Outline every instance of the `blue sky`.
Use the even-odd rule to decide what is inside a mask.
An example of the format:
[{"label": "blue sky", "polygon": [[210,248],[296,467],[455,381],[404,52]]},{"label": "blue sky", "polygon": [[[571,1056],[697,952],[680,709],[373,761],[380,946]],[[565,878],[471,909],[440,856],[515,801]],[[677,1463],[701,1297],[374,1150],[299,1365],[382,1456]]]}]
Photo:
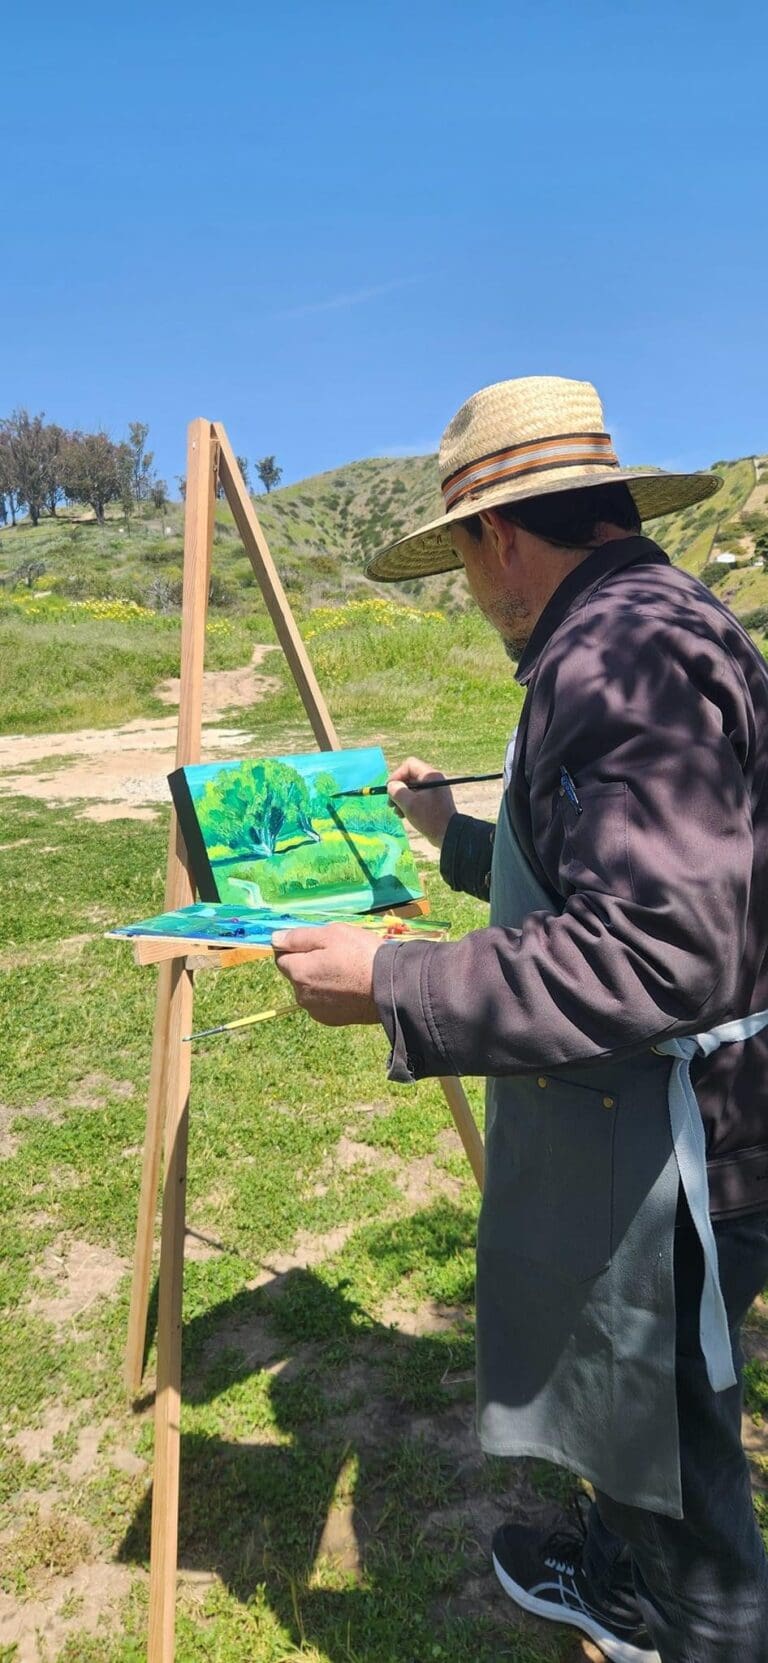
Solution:
[{"label": "blue sky", "polygon": [[240,454],[276,453],[287,482],[361,456],[432,449],[453,411],[476,387],[516,374],[555,373],[595,380],[622,459],[685,467],[768,448],[767,8],[761,3],[566,0],[357,3],[208,4],[56,5],[40,0],[3,16],[3,232],[0,265],[0,413],[22,404],[68,426],[105,426],[118,437],[132,418],[148,420],[161,472],[170,480],[184,468],[185,425],[196,414],[223,420]]}]

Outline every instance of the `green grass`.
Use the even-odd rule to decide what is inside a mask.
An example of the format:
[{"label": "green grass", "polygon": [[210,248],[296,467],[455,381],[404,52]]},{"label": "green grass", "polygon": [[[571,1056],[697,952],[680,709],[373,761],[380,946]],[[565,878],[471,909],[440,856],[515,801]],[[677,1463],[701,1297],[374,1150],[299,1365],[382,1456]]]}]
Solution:
[{"label": "green grass", "polygon": [[[406,1091],[384,1080],[385,1043],[377,1030],[325,1031],[302,1017],[262,1033],[202,1046],[195,1055],[189,1173],[189,1223],[217,1245],[186,1268],[180,1566],[215,1577],[210,1587],[180,1586],[179,1663],[273,1663],[301,1657],[320,1663],[389,1663],[433,1657],[464,1663],[562,1663],[574,1653],[563,1635],[511,1627],[486,1571],[488,1522],[502,1515],[510,1485],[516,1510],[539,1498],[563,1505],[576,1481],[540,1463],[481,1462],[471,1434],[473,1248],[478,1199],[462,1157],[445,1150],[445,1101],[430,1082]],[[155,973],[134,968],[128,947],[101,939],[101,926],[160,900],[165,825],[93,824],[59,812],[52,846],[50,811],[19,798],[6,807],[1,877],[5,893],[19,891],[12,933],[18,950],[1,961],[0,1042],[5,1132],[16,1144],[0,1163],[4,1248],[0,1289],[0,1508],[5,1584],[21,1603],[44,1600],[75,1561],[119,1562],[136,1577],[120,1613],[96,1637],[78,1632],[76,1600],[70,1636],[51,1663],[141,1663],[145,1632],[150,1468],[126,1473],[118,1452],[152,1461],[152,1417],[125,1404],[119,1381],[130,1278],[60,1328],[36,1308],[50,1256],[81,1240],[129,1259],[136,1210]],[[195,1011],[203,1024],[272,1001],[279,984],[273,966],[200,976]],[[427,1159],[462,1186],[410,1208],[402,1202],[402,1182],[410,1161]],[[248,1289],[274,1255],[344,1226],[307,1268],[278,1269],[270,1283]],[[55,1408],[71,1418],[47,1455],[26,1460],[13,1440]],[[445,893],[433,867],[425,874],[434,909],[463,931],[483,921],[482,906]],[[356,1565],[318,1553],[326,1521],[343,1515],[360,1554]],[[392,1299],[402,1312],[453,1311],[446,1330],[415,1335],[389,1326]],[[100,1431],[98,1455],[84,1476],[67,1476],[81,1433],[95,1425]],[[768,1400],[768,1369],[754,1360],[748,1370],[748,1407],[759,1421]],[[60,938],[89,930],[91,938],[75,958],[60,955]],[[358,1146],[355,1161],[333,1164],[341,1136]],[[480,1113],[478,1082],[469,1082],[475,1110]]]},{"label": "green grass", "polygon": [[[504,1481],[480,1462],[472,1439],[466,1376],[472,1365],[472,1253],[478,1199],[463,1160],[445,1151],[446,1105],[433,1083],[406,1092],[385,1082],[386,1043],[378,1030],[327,1031],[301,1017],[262,1034],[199,1048],[195,1058],[189,1174],[189,1223],[220,1245],[186,1267],[180,1564],[217,1578],[200,1596],[184,1585],[179,1598],[179,1663],[271,1663],[301,1656],[325,1663],[442,1657],[456,1663],[548,1663],[565,1655],[561,1639],[510,1628],[487,1576],[487,1541],[469,1521]],[[74,1600],[71,1636],[50,1663],[140,1663],[147,1601],[139,1573],[148,1555],[149,1468],[128,1474],[116,1463],[120,1449],[151,1459],[152,1419],[125,1404],[119,1378],[129,1290],[129,1275],[61,1328],[37,1304],[50,1289],[44,1267],[78,1240],[129,1259],[135,1222],[155,974],[134,968],[128,947],[101,939],[110,922],[160,904],[166,824],[94,824],[19,798],[4,805],[3,893],[15,895],[0,972],[0,1053],[7,1157],[0,1162],[0,1206],[3,1214],[0,1511],[6,1581],[21,1602],[44,1600],[74,1560],[119,1561],[137,1574],[120,1616],[95,1637],[79,1632]],[[280,988],[272,965],[200,977],[195,1011],[202,1024],[271,1002]],[[309,1268],[279,1271],[270,1286],[247,1288],[271,1256],[343,1226],[347,1239],[327,1246]],[[457,1318],[445,1333],[412,1336],[388,1326],[391,1298],[405,1310],[451,1305]],[[361,1548],[357,1569],[317,1553],[326,1520],[345,1510]],[[49,1454],[28,1461],[13,1440],[54,1409],[71,1418]],[[426,876],[434,907],[463,931],[483,919],[481,905],[446,896],[432,867]],[[431,1158],[438,1188],[415,1212],[402,1201],[403,1176],[415,1158]],[[91,1470],[74,1480],[67,1475],[81,1433],[94,1425],[102,1431]],[[354,1140],[359,1157],[336,1165],[333,1153],[342,1137]],[[90,936],[76,955],[65,957],[57,943],[80,932]],[[439,1194],[440,1173],[462,1175],[460,1193]],[[487,1597],[468,1604],[463,1590],[484,1575]],[[513,1471],[517,1504],[527,1482],[520,1466]],[[59,1500],[49,1518],[44,1497],[54,1487]]]},{"label": "green grass", "polygon": [[[160,616],[92,617],[84,606],[60,605],[45,599],[27,604],[7,599],[0,590],[0,731],[8,733],[58,731],[121,722],[140,716],[169,716],[169,707],[154,696],[154,688],[167,677],[178,676],[180,637],[179,618]],[[237,668],[247,661],[257,632],[244,616],[225,620],[211,617],[206,650],[207,668]]]}]

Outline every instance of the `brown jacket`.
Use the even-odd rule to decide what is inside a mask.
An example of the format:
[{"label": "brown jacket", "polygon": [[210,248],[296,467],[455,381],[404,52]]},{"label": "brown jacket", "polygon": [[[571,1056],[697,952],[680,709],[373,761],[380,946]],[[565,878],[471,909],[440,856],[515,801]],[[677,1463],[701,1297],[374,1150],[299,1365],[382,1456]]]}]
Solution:
[{"label": "brown jacket", "polygon": [[[557,915],[531,913],[521,930],[481,928],[455,943],[383,944],[375,957],[374,996],[393,1047],[389,1077],[403,1081],[439,1074],[512,1075],[631,1055],[666,1037],[701,1031],[768,1006],[768,671],[758,651],[731,613],[646,537],[630,537],[601,546],[559,586],[533,631],[516,673],[527,689],[507,800],[515,831],[540,881],[564,909]],[[764,1034],[695,1063],[692,1073],[706,1128],[713,1213],[745,1211],[768,1206],[768,1037]],[[493,835],[491,826],[456,815],[446,836],[440,869],[453,887],[486,896]],[[561,784],[564,767],[575,788],[579,808]]]}]

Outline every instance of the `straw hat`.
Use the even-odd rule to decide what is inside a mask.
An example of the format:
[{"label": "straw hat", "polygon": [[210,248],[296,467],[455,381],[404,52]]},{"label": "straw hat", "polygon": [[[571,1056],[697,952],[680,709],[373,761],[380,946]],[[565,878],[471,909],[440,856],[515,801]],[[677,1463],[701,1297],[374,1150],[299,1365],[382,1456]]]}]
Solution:
[{"label": "straw hat", "polygon": [[601,400],[592,384],[555,377],[525,377],[497,383],[474,394],[459,410],[442,435],[438,461],[445,514],[378,552],[366,567],[368,577],[389,581],[443,572],[462,565],[450,541],[451,526],[485,509],[553,492],[624,481],[630,488],[641,519],[652,519],[693,505],[717,491],[722,482],[716,475],[700,473],[680,474],[638,469],[622,469],[605,428]]}]

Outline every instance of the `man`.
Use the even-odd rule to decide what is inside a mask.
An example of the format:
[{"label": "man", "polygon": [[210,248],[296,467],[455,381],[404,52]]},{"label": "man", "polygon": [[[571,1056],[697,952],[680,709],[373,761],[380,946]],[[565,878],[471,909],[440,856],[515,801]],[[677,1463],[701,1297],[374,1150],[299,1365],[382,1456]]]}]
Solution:
[{"label": "man", "polygon": [[556,378],[526,378],[485,389],[466,402],[447,429],[439,453],[445,515],[374,558],[370,575],[392,580],[463,566],[473,597],[505,642],[527,692],[496,829],[456,813],[449,789],[417,794],[409,787],[437,771],[412,758],[392,776],[391,798],[439,846],[447,883],[490,900],[490,925],[455,943],[381,943],[349,927],[290,932],[277,945],[278,963],[309,1013],[325,1023],[382,1022],[391,1041],[390,1078],[468,1073],[487,1075],[486,1186],[477,1235],[478,1422],[483,1448],[497,1454],[534,1454],[569,1466],[595,1485],[584,1540],[569,1532],[543,1538],[520,1523],[504,1525],[493,1542],[493,1566],[507,1594],[531,1612],[576,1626],[620,1663],[768,1663],[768,1565],[752,1512],[748,1468],[740,1443],[740,1323],[768,1277],[768,674],[750,639],[723,606],[640,533],[640,523],[708,497],[716,478],[620,469],[593,387]]}]

